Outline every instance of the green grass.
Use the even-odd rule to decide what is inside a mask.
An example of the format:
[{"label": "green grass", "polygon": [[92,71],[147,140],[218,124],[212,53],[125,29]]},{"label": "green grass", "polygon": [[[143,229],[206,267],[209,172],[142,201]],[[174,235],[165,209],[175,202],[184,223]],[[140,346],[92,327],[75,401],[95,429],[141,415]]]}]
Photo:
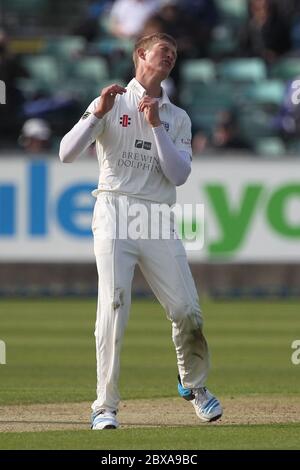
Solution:
[{"label": "green grass", "polygon": [[[7,404],[93,401],[95,397],[95,356],[93,331],[94,327],[96,300],[0,300],[0,339],[5,341],[7,350],[7,365],[0,365],[0,406]],[[232,396],[255,394],[278,395],[298,394],[300,386],[300,368],[291,363],[291,341],[300,338],[300,302],[232,302],[216,303],[207,301],[202,304],[205,321],[205,332],[211,349],[212,365],[208,385],[217,395]],[[101,440],[88,431],[63,431],[40,433],[8,433],[1,436],[1,448],[148,448],[248,448],[294,448],[298,445],[294,438],[299,425],[278,426],[230,426],[202,427],[195,433],[195,428],[121,429],[109,435],[101,435]],[[120,385],[122,399],[176,396],[176,360],[171,338],[171,325],[160,306],[154,301],[135,301],[133,306],[123,346]]]},{"label": "green grass", "polygon": [[[95,392],[95,355],[93,334],[96,302],[92,300],[49,300],[45,301],[12,300],[0,302],[0,338],[6,342],[8,364],[0,366],[0,405],[11,403],[37,403],[93,400]],[[205,331],[211,349],[212,363],[209,384],[217,393],[222,395],[259,393],[272,394],[298,393],[300,386],[299,368],[291,363],[291,342],[300,335],[300,304],[295,302],[277,303],[250,302],[224,303],[205,302],[203,306],[205,321]],[[171,325],[160,306],[152,301],[144,302],[134,302],[123,346],[120,388],[123,399],[176,396],[176,361],[171,336]]]},{"label": "green grass", "polygon": [[129,449],[133,450],[144,449],[179,449],[183,450],[190,449],[272,449],[299,449],[299,440],[300,424],[291,425],[275,425],[269,426],[265,425],[243,426],[207,426],[179,428],[180,427],[148,429],[143,428],[121,429],[113,431],[96,432],[86,431],[63,431],[16,433],[6,433],[1,436],[0,449],[95,449],[118,450]]}]

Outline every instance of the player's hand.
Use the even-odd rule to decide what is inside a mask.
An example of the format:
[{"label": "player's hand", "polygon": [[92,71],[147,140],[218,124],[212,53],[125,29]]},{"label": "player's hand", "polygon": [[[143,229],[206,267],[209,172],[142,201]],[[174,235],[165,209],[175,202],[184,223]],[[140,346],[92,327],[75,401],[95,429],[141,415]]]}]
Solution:
[{"label": "player's hand", "polygon": [[153,127],[157,127],[161,125],[161,121],[159,116],[158,99],[156,98],[152,98],[148,96],[144,96],[139,103],[138,108],[139,111],[144,113],[145,118],[148,123]]},{"label": "player's hand", "polygon": [[127,91],[126,88],[123,87],[117,84],[112,84],[105,88],[101,91],[99,103],[95,111],[94,110],[94,115],[99,118],[101,118],[108,112],[113,108],[115,100],[116,95],[119,94],[121,95]]}]

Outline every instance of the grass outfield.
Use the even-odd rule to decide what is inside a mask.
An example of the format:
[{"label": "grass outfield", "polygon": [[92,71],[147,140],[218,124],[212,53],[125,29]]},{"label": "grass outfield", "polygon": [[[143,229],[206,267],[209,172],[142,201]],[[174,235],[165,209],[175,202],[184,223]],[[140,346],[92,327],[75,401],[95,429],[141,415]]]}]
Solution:
[{"label": "grass outfield", "polygon": [[[6,342],[7,364],[0,366],[0,405],[92,401],[95,397],[95,357],[93,333],[96,300],[1,300],[0,305],[0,339]],[[208,385],[218,396],[225,397],[264,394],[267,400],[272,400],[272,394],[285,396],[298,394],[300,386],[300,367],[291,363],[291,344],[296,339],[300,339],[300,302],[250,302],[203,303],[205,330],[212,354],[212,367]],[[299,433],[298,423],[281,425],[207,426],[189,428],[121,429],[99,438],[89,431],[55,431],[39,433],[3,433],[0,438],[0,448],[94,448],[125,449],[142,448],[146,449],[259,448],[300,448],[294,436]],[[123,348],[120,384],[122,399],[133,399],[176,396],[176,366],[175,355],[171,339],[171,324],[165,318],[162,308],[154,301],[134,302]]]},{"label": "grass outfield", "polygon": [[130,429],[120,429],[113,431],[98,432],[84,431],[60,431],[37,433],[7,433],[2,435],[0,439],[0,449],[17,449],[70,450],[74,449],[89,450],[122,450],[126,449],[133,450],[147,449],[154,450],[158,449],[187,450],[191,449],[204,450],[238,449],[243,450],[260,450],[283,449],[290,450],[299,449],[299,440],[300,424],[292,424],[288,425],[272,425],[236,426],[232,427],[226,426],[209,426],[197,428],[171,428],[165,429],[161,428],[151,429],[136,428]]}]

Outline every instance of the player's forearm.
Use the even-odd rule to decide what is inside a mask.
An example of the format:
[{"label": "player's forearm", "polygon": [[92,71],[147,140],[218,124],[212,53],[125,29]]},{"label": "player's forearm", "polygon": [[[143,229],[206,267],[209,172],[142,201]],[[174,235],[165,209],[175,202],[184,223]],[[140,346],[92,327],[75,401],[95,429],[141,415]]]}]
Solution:
[{"label": "player's forearm", "polygon": [[60,144],[60,148],[59,152],[60,160],[65,163],[69,163],[74,161],[82,152],[88,148],[95,139],[100,130],[101,122],[94,114],[90,114],[87,119],[81,119],[63,138]]},{"label": "player's forearm", "polygon": [[161,167],[164,174],[170,182],[177,186],[184,184],[188,177],[191,171],[191,162],[190,155],[186,152],[179,152],[176,147],[165,130],[163,126],[162,126],[152,128],[158,152]]}]

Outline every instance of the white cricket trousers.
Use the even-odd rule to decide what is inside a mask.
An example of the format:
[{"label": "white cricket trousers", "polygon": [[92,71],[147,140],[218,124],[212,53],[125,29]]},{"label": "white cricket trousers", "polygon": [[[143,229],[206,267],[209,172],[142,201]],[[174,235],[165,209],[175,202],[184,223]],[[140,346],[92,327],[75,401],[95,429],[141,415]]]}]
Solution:
[{"label": "white cricket trousers", "polygon": [[[209,367],[209,357],[207,344],[202,332],[202,318],[197,293],[181,240],[177,239],[122,239],[115,236],[114,228],[117,219],[123,223],[128,223],[124,216],[136,204],[141,204],[150,211],[152,202],[125,196],[115,193],[103,192],[98,195],[94,211],[92,227],[94,236],[94,249],[99,279],[97,316],[95,329],[97,370],[97,397],[92,406],[93,411],[104,409],[112,411],[117,410],[120,399],[118,388],[121,344],[129,315],[131,302],[131,290],[134,268],[138,264],[146,280],[166,312],[167,317],[172,323],[172,337],[176,350],[178,369],[183,386],[189,388],[196,388],[204,386]],[[175,229],[171,223],[171,232]]]}]

